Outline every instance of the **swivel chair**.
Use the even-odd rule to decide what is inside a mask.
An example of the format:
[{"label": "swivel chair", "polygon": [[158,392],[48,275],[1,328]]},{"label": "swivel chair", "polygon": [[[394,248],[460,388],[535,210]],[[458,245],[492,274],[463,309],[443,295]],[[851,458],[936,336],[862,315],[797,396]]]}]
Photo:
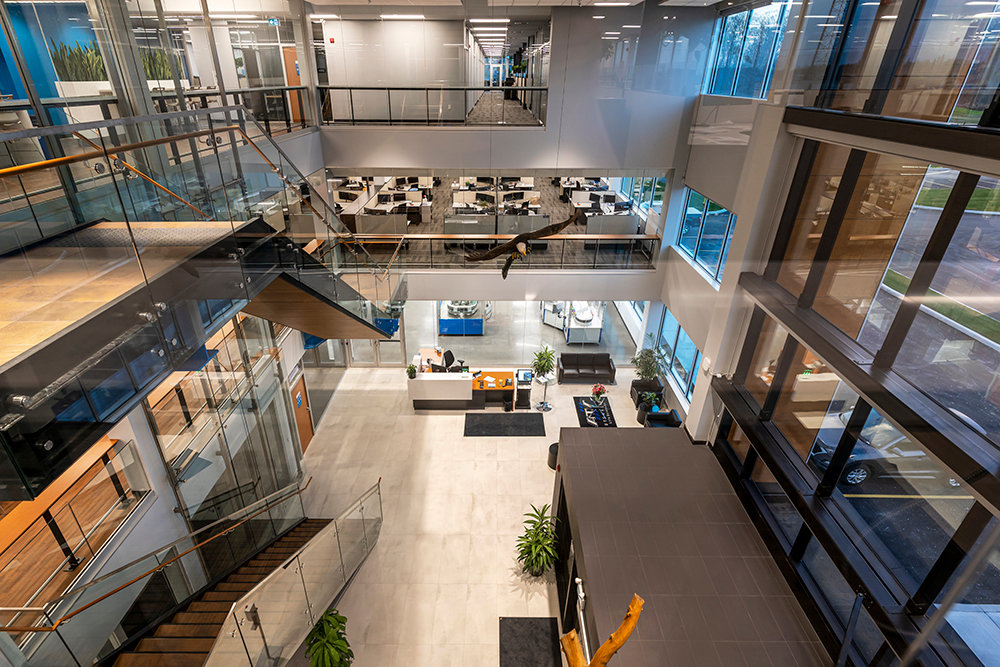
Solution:
[{"label": "swivel chair", "polygon": [[464,365],[464,360],[458,359],[457,361],[454,355],[451,350],[446,350],[443,354],[443,358],[444,366],[450,370],[453,368],[461,369]]}]

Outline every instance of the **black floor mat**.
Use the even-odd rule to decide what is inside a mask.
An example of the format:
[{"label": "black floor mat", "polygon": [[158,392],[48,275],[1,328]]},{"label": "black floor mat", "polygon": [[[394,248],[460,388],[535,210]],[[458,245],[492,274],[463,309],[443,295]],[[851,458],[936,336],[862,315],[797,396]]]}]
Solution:
[{"label": "black floor mat", "polygon": [[543,415],[535,412],[529,413],[485,413],[466,413],[466,417],[464,433],[465,437],[501,437],[524,436],[545,436],[545,429]]},{"label": "black floor mat", "polygon": [[560,655],[557,619],[553,617],[501,617],[499,623],[499,667],[560,667],[562,663]]}]

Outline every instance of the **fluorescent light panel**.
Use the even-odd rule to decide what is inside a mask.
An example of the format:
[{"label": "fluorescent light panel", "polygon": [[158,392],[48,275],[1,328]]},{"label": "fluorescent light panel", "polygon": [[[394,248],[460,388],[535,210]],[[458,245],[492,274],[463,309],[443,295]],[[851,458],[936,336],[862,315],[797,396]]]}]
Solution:
[{"label": "fluorescent light panel", "polygon": [[623,25],[622,28],[625,29],[639,29],[642,27],[639,25]]},{"label": "fluorescent light panel", "polygon": [[475,19],[469,19],[469,22],[474,23],[509,23],[510,19],[508,18],[477,18]]},{"label": "fluorescent light panel", "polygon": [[384,20],[420,20],[426,18],[421,14],[383,14],[379,17]]},{"label": "fluorescent light panel", "polygon": [[630,2],[595,2],[592,6],[605,7],[618,7],[629,6]]},{"label": "fluorescent light panel", "polygon": [[601,20],[599,19],[603,19],[606,17],[603,15],[593,15],[591,18]]}]

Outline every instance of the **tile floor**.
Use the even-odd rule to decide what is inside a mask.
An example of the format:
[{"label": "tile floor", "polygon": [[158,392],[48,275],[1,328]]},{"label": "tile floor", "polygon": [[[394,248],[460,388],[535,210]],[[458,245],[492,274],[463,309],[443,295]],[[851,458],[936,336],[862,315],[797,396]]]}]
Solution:
[{"label": "tile floor", "polygon": [[[348,637],[356,655],[355,667],[387,667],[416,665],[490,667],[498,665],[499,616],[555,616],[556,597],[552,575],[537,581],[522,575],[513,551],[523,514],[533,504],[551,503],[554,474],[546,465],[548,444],[557,441],[560,427],[577,426],[571,396],[589,394],[589,385],[553,385],[547,396],[555,409],[545,414],[547,436],[516,438],[464,438],[464,411],[414,411],[407,399],[404,370],[379,368],[342,370],[343,376],[303,461],[306,475],[314,477],[305,499],[308,516],[333,518],[381,476],[384,522],[378,544],[337,608],[348,617]],[[628,392],[633,370],[621,367],[608,395],[620,427],[638,426]]]}]

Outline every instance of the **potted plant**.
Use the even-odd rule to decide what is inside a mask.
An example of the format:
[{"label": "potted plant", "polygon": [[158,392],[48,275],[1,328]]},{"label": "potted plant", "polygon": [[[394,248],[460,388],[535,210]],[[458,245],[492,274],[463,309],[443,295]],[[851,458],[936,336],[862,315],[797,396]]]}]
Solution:
[{"label": "potted plant", "polygon": [[660,397],[658,393],[650,391],[645,391],[640,394],[640,401],[637,407],[637,422],[642,425],[645,425],[646,416],[649,412],[654,411],[658,408]]},{"label": "potted plant", "polygon": [[591,392],[593,403],[596,406],[600,404],[602,398],[607,392],[606,388],[602,383],[598,383],[592,386]]},{"label": "potted plant", "polygon": [[346,637],[346,617],[340,615],[334,608],[324,613],[308,635],[306,641],[306,655],[310,662],[310,667],[347,667],[353,662],[354,656]]},{"label": "potted plant", "polygon": [[552,567],[556,560],[555,539],[555,524],[557,518],[547,514],[550,506],[546,504],[539,508],[531,505],[532,511],[525,514],[524,532],[517,540],[518,561],[523,562],[523,571],[535,577],[541,576],[545,571]]},{"label": "potted plant", "polygon": [[539,378],[547,376],[552,373],[555,367],[555,352],[546,345],[543,349],[536,351],[531,364],[535,377]]},{"label": "potted plant", "polygon": [[413,364],[409,364],[406,369],[406,373],[408,378],[412,380],[416,377],[417,373],[417,367]]},{"label": "potted plant", "polygon": [[631,361],[635,368],[636,378],[631,382],[630,394],[636,407],[641,399],[641,394],[645,392],[652,392],[662,394],[663,386],[659,379],[659,366],[656,352],[651,348],[643,348],[637,352]]}]

